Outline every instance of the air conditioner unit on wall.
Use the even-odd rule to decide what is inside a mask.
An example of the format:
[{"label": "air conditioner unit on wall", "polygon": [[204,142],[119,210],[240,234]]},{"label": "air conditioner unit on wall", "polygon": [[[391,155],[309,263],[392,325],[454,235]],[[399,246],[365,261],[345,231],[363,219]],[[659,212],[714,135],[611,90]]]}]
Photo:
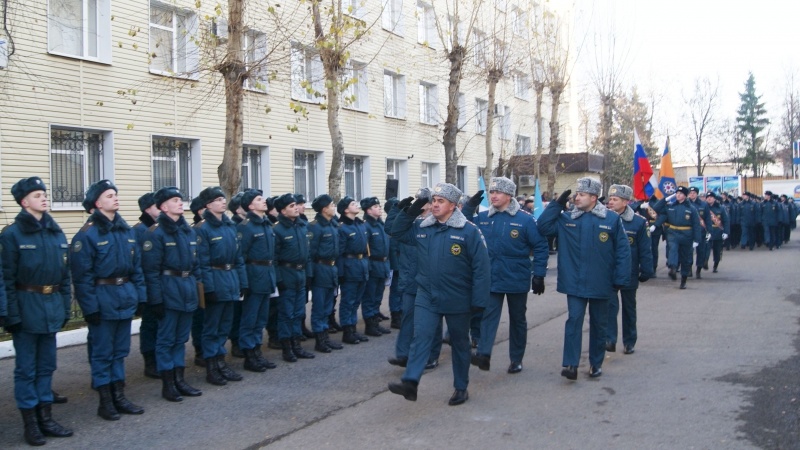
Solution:
[{"label": "air conditioner unit on wall", "polygon": [[522,186],[534,186],[535,184],[535,177],[531,175],[526,175],[522,176],[519,176],[519,185]]}]

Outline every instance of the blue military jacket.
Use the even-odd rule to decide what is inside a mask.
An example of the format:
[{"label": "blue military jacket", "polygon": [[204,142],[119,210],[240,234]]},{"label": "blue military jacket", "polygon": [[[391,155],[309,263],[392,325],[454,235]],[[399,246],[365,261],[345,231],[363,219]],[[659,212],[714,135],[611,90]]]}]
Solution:
[{"label": "blue military jacket", "polygon": [[155,224],[155,220],[147,213],[143,213],[139,218],[139,222],[134,225],[133,229],[135,233],[137,242],[141,248],[142,243],[143,245],[145,235],[150,227]]},{"label": "blue military jacket", "polygon": [[740,222],[742,226],[751,226],[756,224],[756,204],[751,200],[747,200],[742,202],[739,206],[739,214]]},{"label": "blue military jacket", "polygon": [[711,226],[711,219],[708,210],[708,204],[704,201],[698,198],[693,201],[686,199],[696,208],[700,221],[702,230],[705,232],[709,230]]},{"label": "blue military jacket", "polygon": [[416,279],[417,265],[416,243],[413,235],[404,230],[399,230],[396,226],[396,219],[401,211],[397,208],[393,208],[387,215],[387,232],[389,233],[391,245],[396,247],[397,255],[397,269],[399,272],[399,280],[397,288],[404,294],[416,295],[417,287]]},{"label": "blue military jacket", "polygon": [[647,220],[643,217],[635,214],[632,208],[627,207],[625,211],[620,215],[627,239],[630,244],[631,258],[631,279],[624,289],[637,289],[639,284],[638,277],[641,275],[650,278],[654,275],[652,253],[652,245]]},{"label": "blue military jacket", "polygon": [[157,219],[155,224],[148,229],[142,245],[142,265],[147,287],[148,301],[151,305],[164,304],[164,308],[184,312],[191,312],[197,309],[199,305],[197,283],[203,281],[197,252],[196,232],[188,225],[183,216],[179,217],[178,221],[174,221],[162,212]]},{"label": "blue military jacket", "polygon": [[249,211],[246,218],[237,227],[241,248],[241,252],[245,263],[248,284],[251,292],[259,294],[272,294],[275,290],[276,284],[275,261],[275,238],[270,221],[266,218]]},{"label": "blue military jacket", "polygon": [[198,254],[203,277],[204,288],[206,293],[215,293],[217,301],[239,301],[241,289],[248,288],[248,282],[238,238],[235,223],[223,213],[222,219],[218,219],[214,214],[207,210],[203,215],[204,221],[196,228],[197,236]]},{"label": "blue military jacket", "polygon": [[[135,232],[117,212],[111,221],[99,211],[95,211],[88,221],[72,239],[71,270],[75,294],[84,316],[99,312],[103,320],[119,320],[132,318],[139,303],[147,302],[145,283],[141,265],[141,256]],[[112,279],[120,280],[115,284],[106,284]],[[99,279],[107,282],[98,284]],[[128,278],[128,282],[123,282],[123,278]]]},{"label": "blue military jacket", "polygon": [[[65,320],[70,317],[71,303],[71,285],[68,258],[69,249],[65,235],[61,229],[48,213],[44,213],[41,222],[23,209],[16,217],[15,222],[7,226],[0,235],[0,246],[2,246],[2,265],[7,303],[7,325],[22,324],[22,331],[37,334],[45,334],[54,333],[60,330]],[[17,284],[43,286],[59,286],[50,294],[46,294],[15,289]]]},{"label": "blue military jacket", "polygon": [[709,205],[708,210],[711,217],[711,222],[712,224],[709,230],[712,240],[722,240],[722,234],[730,234],[730,217],[725,207],[718,202],[713,205],[714,206]]},{"label": "blue military jacket", "polygon": [[764,227],[773,226],[777,226],[779,222],[779,214],[780,206],[773,200],[768,201],[764,201],[762,205],[763,208],[762,218]]},{"label": "blue military jacket", "polygon": [[666,198],[658,201],[653,208],[659,215],[656,225],[660,226],[666,223],[669,223],[668,233],[680,239],[684,239],[699,243],[703,237],[702,228],[700,224],[698,212],[688,199],[680,203],[667,203]]},{"label": "blue military jacket", "polygon": [[350,219],[343,215],[339,218],[339,227],[338,231],[339,239],[339,245],[341,253],[337,262],[339,277],[341,277],[346,281],[366,281],[369,277],[368,252],[368,239],[366,227],[360,218]]},{"label": "blue military jacket", "polygon": [[400,212],[395,219],[391,232],[393,237],[406,236],[405,241],[414,243],[417,269],[416,280],[418,285],[416,305],[441,314],[459,314],[471,312],[471,308],[485,308],[489,303],[491,265],[485,241],[478,228],[468,221],[457,208],[444,224],[439,223],[432,215],[416,220],[405,212]]},{"label": "blue military jacket", "polygon": [[[390,238],[389,243],[389,256],[390,270],[395,271],[400,271],[400,247],[397,241]],[[393,224],[394,219],[399,211],[394,207],[387,212],[387,216],[384,227],[387,235],[390,235],[390,231]]]},{"label": "blue military jacket", "polygon": [[339,247],[338,222],[335,217],[330,220],[318,213],[308,227],[308,235],[310,243],[310,261],[308,267],[307,276],[313,279],[312,286],[323,288],[335,288],[338,284],[338,270],[335,264],[340,252]]},{"label": "blue military jacket", "polygon": [[491,263],[491,292],[504,293],[524,293],[531,289],[531,275],[545,277],[547,270],[547,262],[549,257],[547,240],[540,234],[533,216],[520,208],[519,203],[512,199],[507,208],[501,212],[492,207],[487,211],[480,212],[475,219],[472,214],[473,208],[465,205],[463,211],[468,220],[475,222],[486,240]]},{"label": "blue military jacket", "polygon": [[[278,266],[276,271],[278,284],[282,283],[291,288],[300,289],[306,284],[306,270],[309,260],[309,246],[306,223],[299,218],[294,221],[280,214],[277,223],[273,229],[275,236],[275,257],[278,262]],[[286,268],[287,264],[295,266]]]},{"label": "blue military jacket", "polygon": [[608,299],[615,294],[614,286],[625,286],[629,284],[632,271],[630,248],[620,216],[598,202],[593,211],[585,212],[578,210],[562,211],[562,206],[556,202],[550,202],[538,220],[537,225],[541,233],[547,236],[558,236],[559,249],[558,254],[558,272],[557,291],[563,294],[592,299]]},{"label": "blue military jacket", "polygon": [[377,219],[365,214],[364,221],[368,236],[369,254],[369,278],[388,278],[390,270],[390,241],[388,235],[385,230],[385,226],[383,220],[379,218]]}]

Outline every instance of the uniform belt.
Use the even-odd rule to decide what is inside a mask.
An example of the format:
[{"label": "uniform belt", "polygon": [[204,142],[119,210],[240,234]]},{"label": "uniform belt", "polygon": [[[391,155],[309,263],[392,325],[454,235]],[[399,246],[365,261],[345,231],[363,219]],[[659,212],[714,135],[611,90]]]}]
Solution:
[{"label": "uniform belt", "polygon": [[289,262],[279,262],[278,265],[283,267],[290,268],[296,270],[302,270],[306,267],[305,266],[304,264],[297,264]]},{"label": "uniform belt", "polygon": [[39,293],[42,294],[51,294],[58,291],[61,285],[33,285],[21,284],[17,283],[15,286],[16,290]]},{"label": "uniform belt", "polygon": [[129,282],[129,277],[113,277],[111,278],[101,278],[95,279],[95,285],[114,285],[119,286]]},{"label": "uniform belt", "polygon": [[270,260],[264,260],[248,259],[244,262],[247,264],[263,266],[272,266],[274,261]]},{"label": "uniform belt", "polygon": [[684,231],[690,230],[693,228],[690,226],[680,226],[668,224],[669,228],[677,230]]},{"label": "uniform belt", "polygon": [[350,259],[363,259],[364,255],[365,254],[358,253],[352,254],[354,253],[347,253],[343,254],[344,257]]},{"label": "uniform belt", "polygon": [[314,262],[318,264],[320,264],[330,266],[334,266],[336,261],[334,260],[320,259],[316,259]]},{"label": "uniform belt", "polygon": [[213,269],[218,270],[230,271],[234,268],[234,264],[224,264],[222,265],[213,265],[209,266]]},{"label": "uniform belt", "polygon": [[185,278],[189,278],[187,277],[191,276],[191,271],[181,271],[175,270],[167,269],[162,271],[163,275],[180,277]]},{"label": "uniform belt", "polygon": [[384,262],[388,259],[387,257],[383,257],[371,256],[369,258],[370,261],[375,261]]}]

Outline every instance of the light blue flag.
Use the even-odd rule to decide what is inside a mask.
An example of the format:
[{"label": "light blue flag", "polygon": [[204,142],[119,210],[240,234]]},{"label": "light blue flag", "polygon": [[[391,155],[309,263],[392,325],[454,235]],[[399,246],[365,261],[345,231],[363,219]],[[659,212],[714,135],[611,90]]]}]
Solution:
[{"label": "light blue flag", "polygon": [[538,176],[535,184],[534,203],[534,207],[533,214],[534,218],[538,219],[542,212],[544,208],[540,188]]},{"label": "light blue flag", "polygon": [[479,207],[479,212],[485,211],[489,209],[488,191],[486,189],[485,183],[483,177],[479,177],[478,184],[479,182],[479,190],[484,190],[483,199]]}]

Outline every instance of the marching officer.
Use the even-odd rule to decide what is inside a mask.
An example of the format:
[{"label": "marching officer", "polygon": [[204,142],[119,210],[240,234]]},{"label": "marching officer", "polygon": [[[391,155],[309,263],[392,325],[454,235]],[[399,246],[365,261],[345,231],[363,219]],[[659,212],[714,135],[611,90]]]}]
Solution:
[{"label": "marching officer", "polygon": [[698,213],[694,206],[686,199],[689,191],[686,187],[682,186],[677,189],[675,194],[658,201],[653,207],[659,216],[656,226],[666,225],[667,229],[669,275],[672,280],[676,280],[676,270],[680,265],[681,277],[680,289],[685,289],[688,276],[691,272],[692,262],[692,249],[697,248],[702,237],[702,230]]},{"label": "marching officer", "polygon": [[277,366],[263,357],[261,351],[264,330],[269,316],[270,296],[276,288],[274,263],[275,255],[275,239],[271,224],[266,217],[267,206],[261,190],[249,189],[240,197],[240,206],[246,213],[246,217],[237,227],[240,238],[240,243],[250,288],[248,293],[241,302],[241,317],[238,346],[242,349],[245,359],[244,369],[256,372],[263,372],[268,369],[272,369]]},{"label": "marching officer", "polygon": [[[337,203],[337,211],[340,215],[339,222],[339,239],[340,255],[337,261],[337,266],[340,279],[341,300],[339,309],[340,323],[344,331],[343,342],[350,344],[355,344],[370,340],[365,336],[360,334],[356,331],[357,315],[358,308],[365,291],[369,275],[368,254],[368,238],[366,228],[362,220],[356,216],[359,211],[358,203],[351,196],[346,196]],[[383,333],[377,333],[378,337]]]},{"label": "marching officer", "polygon": [[389,277],[389,240],[382,217],[382,211],[380,203],[377,197],[371,197],[360,200],[360,205],[364,213],[363,218],[368,237],[369,259],[369,276],[361,303],[362,313],[366,326],[365,334],[369,336],[378,336],[391,333],[390,329],[381,326],[380,307],[385,289],[386,281]]},{"label": "marching officer", "polygon": [[339,253],[338,221],[336,219],[336,209],[332,197],[324,193],[312,201],[312,208],[316,213],[315,219],[308,225],[309,245],[310,254],[307,275],[307,284],[312,294],[311,325],[316,341],[315,350],[324,353],[342,349],[342,345],[331,340],[328,333],[329,326],[328,317],[333,309],[334,301],[338,284],[338,270],[335,264]]},{"label": "marching officer", "polygon": [[490,179],[489,192],[491,205],[488,211],[481,212],[473,219],[473,212],[481,202],[483,191],[479,191],[464,207],[465,217],[478,226],[487,242],[491,264],[491,277],[490,300],[482,315],[480,337],[477,350],[472,359],[472,364],[483,370],[489,370],[491,355],[503,307],[503,298],[507,299],[509,320],[509,350],[510,364],[507,371],[511,374],[522,372],[522,364],[527,342],[527,323],[526,318],[528,291],[532,290],[535,295],[542,295],[545,289],[544,280],[547,271],[548,251],[548,241],[540,234],[533,216],[521,209],[518,202],[514,200],[516,185],[507,177],[497,177]]},{"label": "marching officer", "polygon": [[609,317],[606,344],[606,351],[615,353],[618,334],[618,327],[617,316],[622,305],[622,330],[624,354],[632,354],[637,340],[637,332],[636,297],[639,283],[648,281],[654,275],[654,266],[652,260],[651,242],[647,219],[635,214],[629,204],[633,196],[633,190],[630,186],[622,185],[612,185],[609,190],[607,207],[619,215],[630,246],[631,260],[631,277],[628,283],[611,297],[609,305]]},{"label": "marching officer", "polygon": [[719,201],[713,192],[706,193],[706,204],[707,202],[711,222],[709,229],[708,243],[711,251],[707,254],[707,258],[713,251],[713,273],[717,273],[723,250],[724,243],[729,236],[730,228],[730,220],[727,211]]},{"label": "marching officer", "polygon": [[[402,292],[399,288],[400,277],[399,268],[399,251],[397,243],[390,239],[389,244],[389,263],[391,275],[391,281],[389,291],[390,328],[400,329],[402,320]],[[384,210],[387,215],[384,227],[388,235],[392,224],[389,220],[389,215],[399,202],[396,197],[392,197],[384,203]]]},{"label": "marching officer", "polygon": [[419,198],[404,212],[400,212],[393,225],[392,236],[405,236],[415,241],[418,271],[416,278],[418,283],[414,316],[414,334],[406,369],[400,383],[389,383],[389,390],[411,401],[416,401],[419,382],[430,355],[432,345],[442,337],[436,334],[443,317],[446,321],[450,333],[455,391],[447,403],[452,406],[463,404],[469,397],[467,389],[469,381],[470,353],[469,329],[472,311],[486,308],[489,301],[490,262],[486,244],[478,228],[467,220],[457,206],[462,194],[453,184],[439,183],[433,189],[431,215],[421,220],[417,219],[428,199]]},{"label": "marching officer", "polygon": [[75,294],[89,328],[92,351],[90,356],[92,385],[101,396],[97,414],[105,420],[120,420],[120,414],[142,414],[144,409],[128,400],[124,395],[125,377],[125,358],[130,352],[131,322],[134,315],[148,301],[141,265],[141,256],[136,239],[136,234],[118,213],[119,203],[116,186],[108,180],[102,180],[90,185],[83,203],[86,212],[93,211],[89,220],[72,239],[71,271],[75,290]]},{"label": "marching officer", "polygon": [[189,338],[194,312],[199,307],[199,294],[202,290],[202,279],[197,252],[197,240],[195,232],[187,223],[183,214],[182,193],[175,187],[164,187],[154,193],[154,203],[160,212],[155,224],[148,229],[142,245],[142,265],[147,287],[148,307],[158,319],[156,346],[156,365],[162,380],[162,397],[169,401],[178,402],[183,400],[183,396],[201,396],[202,392],[185,382],[185,344]]},{"label": "marching officer", "polygon": [[11,333],[15,350],[14,395],[24,423],[24,438],[28,444],[37,446],[46,444],[45,436],[68,437],[73,435],[73,431],[60,425],[52,418],[51,409],[53,400],[52,375],[56,368],[56,334],[69,321],[71,305],[71,286],[68,262],[68,245],[64,233],[48,213],[48,202],[45,184],[38,176],[18,180],[10,189],[14,199],[22,208],[14,222],[4,228],[0,236],[4,287],[0,296],[0,315],[6,331]]},{"label": "marching officer", "polygon": [[207,187],[199,195],[207,209],[203,215],[203,221],[197,229],[198,252],[203,280],[205,304],[202,341],[203,355],[207,365],[207,382],[216,385],[225,385],[229,381],[242,381],[242,376],[231,369],[225,362],[226,349],[224,345],[232,328],[234,303],[249,292],[247,279],[235,225],[225,213],[227,204],[225,196],[220,187]]},{"label": "marching officer", "polygon": [[[145,304],[142,309],[139,337],[140,351],[145,361],[144,375],[151,378],[160,379],[160,375],[157,369],[155,353],[155,349],[158,323],[157,319],[153,314],[150,308]],[[161,211],[155,206],[154,193],[150,192],[143,195],[138,199],[138,203],[141,214],[139,218],[139,222],[133,226],[140,252],[144,242],[144,238],[148,229],[157,222],[155,222]]]},{"label": "marching officer", "polygon": [[[696,187],[690,187],[688,196],[690,203],[696,208],[700,220],[701,236],[706,237],[710,230],[711,224],[711,219],[706,202],[699,198],[699,189]],[[701,279],[701,269],[708,269],[707,263],[708,247],[706,239],[700,239],[696,251],[696,275],[697,279]]]},{"label": "marching officer", "polygon": [[779,240],[778,231],[779,223],[780,207],[775,200],[772,192],[768,190],[764,195],[764,201],[762,205],[762,219],[764,230],[764,241],[771,252],[775,248],[779,248],[782,241],[782,236]]},{"label": "marching officer", "polygon": [[555,202],[549,203],[537,222],[540,232],[545,235],[558,237],[558,270],[557,291],[567,295],[568,307],[568,318],[566,324],[561,375],[570,380],[576,380],[581,349],[582,329],[587,303],[590,315],[589,376],[594,378],[602,375],[601,367],[605,356],[606,327],[608,320],[608,301],[615,293],[615,289],[620,289],[630,283],[631,267],[630,247],[619,215],[598,202],[601,186],[598,180],[586,177],[578,179],[573,209],[565,211],[570,190],[564,191]]},{"label": "marching officer", "polygon": [[751,192],[746,192],[742,194],[743,201],[740,205],[739,212],[741,231],[741,238],[740,245],[741,249],[749,248],[750,251],[754,250],[756,234],[756,219],[758,207],[753,200]]}]

